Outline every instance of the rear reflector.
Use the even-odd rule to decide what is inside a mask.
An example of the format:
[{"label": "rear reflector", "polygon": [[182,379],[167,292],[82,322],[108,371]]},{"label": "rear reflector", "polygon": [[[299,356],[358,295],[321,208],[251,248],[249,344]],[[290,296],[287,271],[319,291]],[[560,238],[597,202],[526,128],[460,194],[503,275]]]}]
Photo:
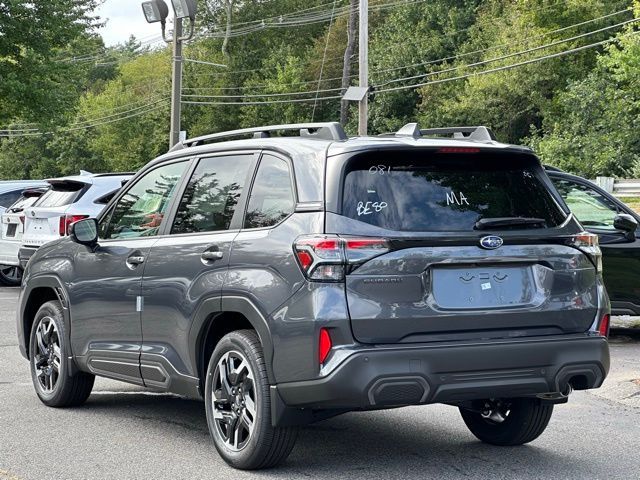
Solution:
[{"label": "rear reflector", "polygon": [[325,327],[320,330],[319,341],[319,360],[320,364],[323,364],[327,358],[331,350],[332,346],[332,342],[328,331]]},{"label": "rear reflector", "polygon": [[599,334],[604,337],[608,337],[609,335],[610,323],[610,316],[609,314],[605,314],[602,318],[598,329]]}]

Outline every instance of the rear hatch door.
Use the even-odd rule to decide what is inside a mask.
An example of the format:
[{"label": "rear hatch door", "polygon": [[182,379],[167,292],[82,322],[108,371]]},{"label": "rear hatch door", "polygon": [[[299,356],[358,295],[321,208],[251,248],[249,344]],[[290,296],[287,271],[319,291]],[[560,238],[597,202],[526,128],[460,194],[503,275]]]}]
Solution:
[{"label": "rear hatch door", "polygon": [[1,236],[3,240],[15,241],[17,242],[21,240],[24,232],[24,210],[34,205],[45,191],[42,189],[31,189],[24,192],[22,197],[8,209],[2,216],[2,227]]},{"label": "rear hatch door", "polygon": [[597,312],[596,270],[591,260],[579,250],[567,245],[572,232],[580,232],[579,226],[566,211],[534,155],[474,149],[453,153],[414,149],[410,152],[376,152],[359,155],[349,162],[344,178],[341,213],[327,215],[327,232],[342,235],[378,236],[387,240],[389,251],[363,263],[350,266],[345,285],[354,336],[361,343],[417,342],[439,340],[517,337],[585,331],[591,326]]},{"label": "rear hatch door", "polygon": [[25,229],[22,242],[26,246],[33,246],[37,247],[63,236],[60,231],[61,219],[65,218],[69,206],[79,199],[86,190],[90,184],[79,181],[61,179],[63,180],[49,180],[51,187],[33,206],[24,210],[25,216]]}]

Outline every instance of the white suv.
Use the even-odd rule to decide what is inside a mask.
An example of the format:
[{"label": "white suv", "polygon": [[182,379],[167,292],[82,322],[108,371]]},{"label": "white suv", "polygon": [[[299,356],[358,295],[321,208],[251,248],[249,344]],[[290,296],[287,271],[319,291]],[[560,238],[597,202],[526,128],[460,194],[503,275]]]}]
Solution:
[{"label": "white suv", "polygon": [[132,174],[119,173],[115,174],[93,174],[82,171],[80,175],[47,180],[51,187],[32,207],[25,209],[25,228],[19,255],[20,264],[23,269],[29,259],[38,248],[46,243],[68,235],[70,225],[78,220],[96,217],[111,199],[132,176]]},{"label": "white suv", "polygon": [[43,187],[39,188],[33,188],[22,191],[21,195],[15,203],[7,208],[1,218],[0,235],[0,285],[9,286],[16,286],[20,285],[22,276],[22,269],[19,265],[19,259],[18,255],[21,244],[24,227],[24,210],[34,205],[41,196],[46,192],[47,188]]}]

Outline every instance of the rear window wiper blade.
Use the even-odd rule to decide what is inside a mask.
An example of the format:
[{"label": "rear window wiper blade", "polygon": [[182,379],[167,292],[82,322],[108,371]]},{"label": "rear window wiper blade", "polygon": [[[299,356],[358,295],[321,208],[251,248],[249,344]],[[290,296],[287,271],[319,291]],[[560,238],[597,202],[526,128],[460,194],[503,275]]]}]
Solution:
[{"label": "rear window wiper blade", "polygon": [[473,227],[477,230],[483,230],[491,228],[502,227],[539,226],[543,227],[546,225],[546,221],[540,218],[526,217],[502,217],[498,218],[484,218],[477,221]]}]

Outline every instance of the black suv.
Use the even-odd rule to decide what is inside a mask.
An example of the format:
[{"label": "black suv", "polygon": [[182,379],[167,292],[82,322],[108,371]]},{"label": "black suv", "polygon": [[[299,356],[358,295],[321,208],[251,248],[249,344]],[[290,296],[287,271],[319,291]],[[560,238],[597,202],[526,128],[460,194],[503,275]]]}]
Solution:
[{"label": "black suv", "polygon": [[88,399],[96,375],[204,399],[209,428],[218,452],[230,465],[247,470],[272,466],[287,458],[296,440],[297,426],[351,411],[435,403],[456,405],[471,432],[482,441],[497,445],[517,445],[532,441],[546,429],[554,404],[565,402],[572,389],[599,388],[609,370],[608,332],[610,305],[602,281],[600,252],[596,236],[583,231],[533,153],[527,148],[497,143],[486,127],[421,130],[412,123],[393,135],[348,139],[339,123],[326,123],[255,128],[212,135],[183,142],[142,169],[107,206],[100,218],[79,221],[71,226],[71,236],[45,245],[31,258],[24,276],[17,323],[21,352],[29,359],[36,393],[45,404],[56,407],[77,405]]}]

